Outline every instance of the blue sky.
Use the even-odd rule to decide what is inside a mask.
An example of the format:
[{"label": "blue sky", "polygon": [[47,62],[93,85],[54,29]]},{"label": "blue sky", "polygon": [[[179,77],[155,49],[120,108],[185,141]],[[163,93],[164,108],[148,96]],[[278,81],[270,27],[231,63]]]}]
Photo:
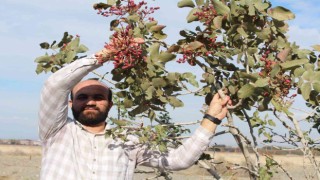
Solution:
[{"label": "blue sky", "polygon": [[[100,1],[92,0],[84,0],[80,1],[68,0],[57,0],[53,1],[41,0],[30,0],[26,1],[16,0],[2,0],[0,8],[0,57],[1,61],[0,72],[0,138],[15,138],[38,139],[37,132],[37,113],[39,106],[39,96],[43,83],[48,76],[44,74],[36,75],[34,59],[39,56],[45,53],[39,48],[39,42],[58,40],[62,37],[63,32],[67,31],[71,34],[79,34],[81,37],[81,42],[85,44],[90,50],[88,54],[91,54],[102,48],[110,34],[108,20],[98,15],[92,8],[93,4]],[[297,0],[272,0],[273,6],[281,5],[293,11],[296,15],[296,19],[290,22],[290,40],[295,41],[300,45],[304,47],[308,47],[315,44],[320,44],[320,13],[319,15],[320,4],[315,0],[307,0],[303,1]],[[164,29],[167,34],[176,34],[181,29],[189,27],[184,20],[189,9],[178,9],[176,6],[178,0],[155,0],[149,3],[158,3],[160,9],[155,17],[159,20],[159,24],[166,24],[168,28]],[[190,97],[186,97],[185,107],[172,111],[171,117],[175,120],[188,122],[200,119],[202,115],[199,111],[202,105],[203,99]],[[233,139],[229,139],[222,138],[224,143],[232,143]],[[173,41],[178,38],[169,36]]]}]

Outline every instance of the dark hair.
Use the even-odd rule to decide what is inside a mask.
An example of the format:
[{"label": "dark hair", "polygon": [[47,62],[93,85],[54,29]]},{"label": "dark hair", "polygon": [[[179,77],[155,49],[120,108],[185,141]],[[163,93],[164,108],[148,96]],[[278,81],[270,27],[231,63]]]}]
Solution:
[{"label": "dark hair", "polygon": [[[108,86],[107,92],[108,90],[108,99],[106,99],[110,102],[112,102],[112,91]],[[88,79],[86,80],[92,80],[99,81],[99,78],[90,78]],[[70,99],[73,100],[73,94],[71,89],[70,95]]]}]

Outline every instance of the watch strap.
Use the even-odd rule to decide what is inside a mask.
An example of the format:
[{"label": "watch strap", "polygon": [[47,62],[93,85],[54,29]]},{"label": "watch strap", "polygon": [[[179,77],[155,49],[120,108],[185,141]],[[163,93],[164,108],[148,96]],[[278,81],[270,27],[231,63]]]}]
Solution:
[{"label": "watch strap", "polygon": [[209,120],[215,124],[217,124],[217,125],[221,124],[222,121],[217,118],[212,116],[208,114],[205,114],[203,118],[205,118]]}]

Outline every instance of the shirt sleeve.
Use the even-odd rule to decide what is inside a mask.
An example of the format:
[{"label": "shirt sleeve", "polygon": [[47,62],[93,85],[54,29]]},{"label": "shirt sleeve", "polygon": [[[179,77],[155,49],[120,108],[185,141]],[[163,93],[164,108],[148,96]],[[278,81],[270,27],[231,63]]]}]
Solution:
[{"label": "shirt sleeve", "polygon": [[166,170],[178,170],[185,169],[191,166],[198,160],[201,155],[207,148],[214,134],[205,129],[201,126],[199,126],[191,137],[183,142],[177,149],[171,149],[167,154],[162,154],[158,151],[145,150],[141,150],[138,154],[137,159],[137,163],[145,166],[154,167]]},{"label": "shirt sleeve", "polygon": [[85,76],[91,71],[99,67],[96,60],[93,55],[91,57],[79,59],[68,65],[59,70],[51,75],[46,81],[42,90],[40,98],[40,107],[38,115],[39,119],[39,136],[41,141],[44,141],[53,136],[64,126],[67,121],[68,115],[68,96],[72,88]]}]

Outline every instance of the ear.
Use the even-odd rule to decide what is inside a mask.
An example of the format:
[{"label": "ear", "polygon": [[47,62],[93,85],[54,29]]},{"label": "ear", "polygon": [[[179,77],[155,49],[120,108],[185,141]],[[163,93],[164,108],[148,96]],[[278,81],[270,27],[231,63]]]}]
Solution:
[{"label": "ear", "polygon": [[111,100],[108,105],[108,110],[109,112],[112,106],[113,106],[113,102]]},{"label": "ear", "polygon": [[69,100],[68,103],[69,107],[72,108],[72,100]]}]

